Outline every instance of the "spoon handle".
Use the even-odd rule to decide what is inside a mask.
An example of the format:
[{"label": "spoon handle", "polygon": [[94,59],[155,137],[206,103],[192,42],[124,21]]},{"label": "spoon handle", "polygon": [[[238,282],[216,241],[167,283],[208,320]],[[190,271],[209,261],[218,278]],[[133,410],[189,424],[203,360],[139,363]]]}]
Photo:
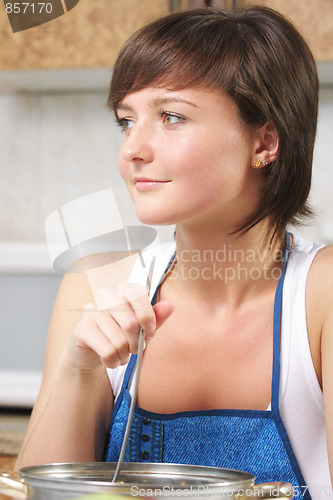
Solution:
[{"label": "spoon handle", "polygon": [[[145,335],[143,330],[141,326],[139,333],[138,352],[136,362],[134,378],[133,379],[133,395],[131,401],[127,423],[120,453],[117,465],[112,481],[112,484],[116,482],[119,475],[121,466],[123,462],[124,457],[126,448],[130,433],[137,396],[139,377],[140,372],[144,345]],[[149,291],[150,292],[152,276],[155,262],[155,258],[153,255],[150,265],[146,283],[146,287],[149,295]]]}]

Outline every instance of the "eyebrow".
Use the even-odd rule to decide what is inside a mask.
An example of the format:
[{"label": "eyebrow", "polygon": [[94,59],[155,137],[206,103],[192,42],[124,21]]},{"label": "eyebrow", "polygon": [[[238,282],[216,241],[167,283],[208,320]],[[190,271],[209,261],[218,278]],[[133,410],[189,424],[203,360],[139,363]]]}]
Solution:
[{"label": "eyebrow", "polygon": [[[192,102],[182,98],[175,96],[167,96],[165,97],[160,97],[153,99],[153,100],[150,106],[155,107],[172,102],[183,103],[187,104],[193,107],[198,108],[198,106]],[[133,108],[129,105],[123,102],[120,102],[117,107],[116,111],[120,110],[127,111],[133,111]]]},{"label": "eyebrow", "polygon": [[157,106],[163,104],[165,104],[171,102],[176,102],[188,104],[196,108],[198,108],[198,106],[192,102],[177,96],[167,96],[165,97],[159,97],[153,100],[153,105]]},{"label": "eyebrow", "polygon": [[117,106],[115,110],[117,112],[118,110],[131,111],[132,111],[132,107],[122,102],[120,102]]}]

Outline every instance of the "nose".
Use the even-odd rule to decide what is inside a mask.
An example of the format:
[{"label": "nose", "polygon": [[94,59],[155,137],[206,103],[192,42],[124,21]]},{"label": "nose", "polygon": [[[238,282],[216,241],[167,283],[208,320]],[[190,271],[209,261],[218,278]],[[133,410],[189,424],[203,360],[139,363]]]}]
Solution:
[{"label": "nose", "polygon": [[129,128],[129,132],[124,138],[121,147],[120,153],[124,160],[128,162],[135,162],[148,163],[152,161],[154,156],[153,148],[152,143],[152,132],[148,125],[137,123],[130,129]]}]

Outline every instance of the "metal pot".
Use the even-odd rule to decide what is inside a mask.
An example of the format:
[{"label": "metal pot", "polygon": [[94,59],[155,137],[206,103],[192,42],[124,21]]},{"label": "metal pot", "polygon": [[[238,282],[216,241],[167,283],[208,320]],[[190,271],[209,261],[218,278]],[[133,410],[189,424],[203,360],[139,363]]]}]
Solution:
[{"label": "metal pot", "polygon": [[243,497],[253,497],[260,500],[268,498],[292,498],[292,486],[288,483],[269,483],[261,485],[254,485],[254,476],[247,472],[211,467],[173,464],[123,463],[117,483],[111,483],[117,463],[94,463],[85,463],[55,464],[25,467],[16,476],[6,473],[0,475],[0,492],[15,498],[34,500],[61,500],[84,499],[87,494],[87,500],[93,498],[100,500],[108,499],[115,500],[117,496],[138,497],[138,500],[150,498],[154,500],[160,497],[193,497],[197,500],[205,500],[209,497],[214,496],[216,500],[238,500]]}]

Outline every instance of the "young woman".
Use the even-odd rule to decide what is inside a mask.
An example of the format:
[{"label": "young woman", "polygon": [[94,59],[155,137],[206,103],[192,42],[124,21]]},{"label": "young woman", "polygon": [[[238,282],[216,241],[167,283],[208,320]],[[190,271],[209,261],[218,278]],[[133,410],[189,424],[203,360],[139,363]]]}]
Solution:
[{"label": "young woman", "polygon": [[[296,497],[321,498],[332,496],[330,479],[333,469],[333,249],[307,242],[287,231],[286,227],[311,213],[306,201],[310,190],[312,157],[316,130],[318,99],[318,82],[315,64],[309,48],[292,25],[276,12],[255,6],[239,11],[192,10],[173,14],[157,21],[135,33],[121,53],[114,69],[109,102],[124,133],[118,165],[134,202],[138,218],[148,225],[176,224],[175,241],[149,252],[136,263],[129,282],[115,291],[103,290],[93,299],[84,275],[66,275],[61,287],[50,326],[43,383],[17,466],[46,462],[107,460],[117,461],[131,398],[131,375],[137,349],[139,328],[143,326],[147,343],[143,359],[136,410],[126,460],[188,463],[233,468],[253,472],[258,482],[284,480],[293,483]],[[150,300],[143,287],[152,253],[156,259]],[[116,293],[123,306],[116,308],[104,307]],[[87,304],[81,319],[73,312]]]}]

